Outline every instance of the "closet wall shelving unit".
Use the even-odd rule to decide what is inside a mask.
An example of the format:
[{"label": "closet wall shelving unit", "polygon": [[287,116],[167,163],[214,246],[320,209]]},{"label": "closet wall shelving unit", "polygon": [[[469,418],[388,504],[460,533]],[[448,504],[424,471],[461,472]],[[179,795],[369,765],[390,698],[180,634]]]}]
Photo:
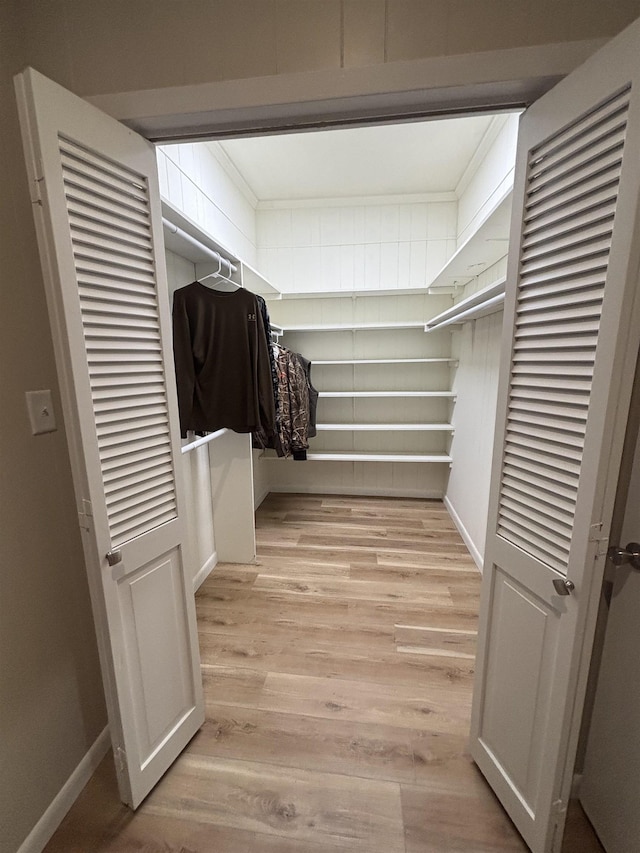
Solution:
[{"label": "closet wall shelving unit", "polygon": [[[307,462],[346,465],[341,477],[357,479],[353,471],[346,475],[350,463],[419,463],[422,471],[428,466],[446,470],[451,460],[448,450],[452,431],[451,410],[455,395],[451,388],[451,369],[456,363],[450,356],[450,336],[443,332],[439,341],[427,342],[424,333],[424,320],[419,319],[429,296],[415,290],[401,293],[366,292],[351,296],[350,308],[343,306],[342,314],[367,314],[367,308],[383,316],[397,314],[415,318],[371,321],[350,319],[337,322],[302,323],[282,321],[285,345],[304,354],[312,363],[312,381],[319,392],[317,436],[310,440]],[[322,314],[321,306],[327,295],[317,293],[315,305],[306,294],[290,315]],[[379,491],[385,492],[385,479],[391,492],[394,480],[399,492],[405,473],[400,469],[394,474],[387,470],[387,475],[378,474]],[[442,473],[435,477],[434,494],[443,480]],[[279,303],[272,306],[275,311],[285,307]],[[334,475],[340,480],[340,473],[333,467]],[[297,473],[300,464],[293,463]]]}]

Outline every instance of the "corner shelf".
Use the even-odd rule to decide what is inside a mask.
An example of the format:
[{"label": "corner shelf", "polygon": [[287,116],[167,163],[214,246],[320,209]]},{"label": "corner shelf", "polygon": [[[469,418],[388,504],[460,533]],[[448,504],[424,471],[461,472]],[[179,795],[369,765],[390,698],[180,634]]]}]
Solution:
[{"label": "corner shelf", "polygon": [[429,285],[428,291],[433,293],[445,288],[460,287],[472,280],[507,254],[512,206],[512,177],[511,182],[494,201],[493,205],[486,213],[474,232],[456,251]]}]

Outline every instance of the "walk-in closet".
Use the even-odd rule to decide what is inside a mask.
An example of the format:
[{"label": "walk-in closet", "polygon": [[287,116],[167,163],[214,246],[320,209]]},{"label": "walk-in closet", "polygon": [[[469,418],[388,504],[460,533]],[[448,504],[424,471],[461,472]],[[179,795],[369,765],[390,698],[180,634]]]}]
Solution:
[{"label": "walk-in closet", "polygon": [[[254,509],[270,492],[408,497],[444,500],[476,562],[480,564],[486,521],[510,210],[518,116],[512,113],[393,125],[165,146],[158,149],[168,275],[171,292],[204,275],[213,288],[221,257],[232,264],[231,279],[266,299],[274,340],[311,360],[312,382],[319,393],[316,436],[310,439],[305,459],[279,458],[273,450],[252,450],[240,487],[237,470],[210,491],[209,468],[225,467],[225,443],[243,441],[224,433],[205,446],[206,436],[183,459],[190,498],[195,575],[204,576],[215,560],[235,558],[219,543],[229,537],[223,523],[214,537],[211,501],[224,513],[232,503],[216,490],[232,488],[237,502],[233,517],[243,518],[250,503],[246,490],[252,468]],[[251,538],[250,517],[238,539],[245,549]]]}]

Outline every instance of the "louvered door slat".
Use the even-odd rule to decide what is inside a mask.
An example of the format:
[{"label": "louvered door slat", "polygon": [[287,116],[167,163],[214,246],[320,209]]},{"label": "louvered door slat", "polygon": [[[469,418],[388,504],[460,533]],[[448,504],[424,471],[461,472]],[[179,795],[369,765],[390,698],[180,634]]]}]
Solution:
[{"label": "louvered door slat", "polygon": [[501,484],[502,492],[506,499],[510,497],[528,502],[530,505],[533,499],[540,512],[552,510],[556,506],[572,518],[573,516],[573,501],[565,499],[559,495],[555,497],[547,491],[538,488],[533,484],[528,485],[521,480],[512,478],[505,476]]},{"label": "louvered door slat", "polygon": [[561,187],[583,174],[585,169],[593,163],[601,164],[606,167],[619,156],[619,150],[624,145],[625,126],[621,125],[619,119],[614,119],[611,124],[604,123],[601,127],[592,145],[585,148],[578,148],[566,156],[558,158],[555,163],[537,173],[532,175],[529,186],[532,192],[542,189],[550,183],[556,182]]},{"label": "louvered door slat", "polygon": [[108,196],[115,195],[120,197],[125,201],[135,207],[140,203],[144,204],[146,200],[146,194],[143,186],[132,183],[130,177],[115,175],[112,171],[108,171],[97,165],[93,165],[84,157],[80,157],[65,152],[61,145],[61,161],[64,168],[66,181],[74,181],[83,186],[90,182],[90,186],[99,190]]},{"label": "louvered door slat", "polygon": [[532,217],[543,216],[558,210],[562,210],[569,205],[578,203],[581,199],[590,197],[600,192],[618,181],[620,176],[620,163],[608,168],[562,190],[555,190],[544,193],[540,192],[527,201],[525,218],[528,222]]},{"label": "louvered door slat", "polygon": [[596,269],[603,255],[606,257],[609,249],[610,235],[610,230],[603,235],[594,237],[585,241],[564,247],[557,246],[551,251],[523,256],[523,261],[527,266],[527,270],[531,272],[556,268],[572,262],[575,258],[575,252],[578,247],[581,254],[585,258],[589,257],[593,259]]},{"label": "louvered door slat", "polygon": [[576,214],[566,220],[560,219],[543,227],[532,227],[523,229],[522,248],[527,249],[541,245],[545,246],[555,241],[561,241],[583,233],[589,229],[596,226],[600,223],[612,223],[615,212],[615,197],[607,203],[601,205],[596,209],[589,208],[581,214]]},{"label": "louvered door slat", "polygon": [[622,137],[617,144],[612,146],[598,156],[592,156],[592,152],[588,152],[588,160],[581,157],[576,157],[570,170],[566,170],[567,164],[563,164],[557,176],[546,175],[540,176],[537,190],[532,180],[530,186],[530,200],[527,205],[529,209],[547,199],[553,199],[555,204],[556,197],[566,194],[575,188],[588,186],[591,181],[598,180],[606,173],[610,171],[614,172],[619,169],[621,152],[623,144]]},{"label": "louvered door slat", "polygon": [[135,240],[150,242],[150,234],[148,228],[148,223],[139,223],[130,219],[121,217],[117,214],[112,214],[108,211],[96,205],[86,203],[81,199],[77,199],[72,196],[66,195],[66,202],[71,226],[80,221],[84,223],[93,223],[95,227],[100,228],[104,226],[104,233],[108,233],[109,229],[121,235],[123,239]]},{"label": "louvered door slat", "polygon": [[538,174],[560,157],[577,147],[585,148],[594,144],[596,140],[613,134],[616,128],[626,128],[627,114],[629,102],[630,90],[626,88],[586,113],[578,120],[541,143],[531,152],[530,163],[530,171],[534,174]]},{"label": "louvered door slat", "polygon": [[505,497],[505,506],[515,513],[526,518],[529,516],[540,526],[545,526],[549,525],[559,533],[568,538],[570,538],[572,526],[572,515],[568,513],[546,507],[539,507],[533,511],[523,498],[512,497]]},{"label": "louvered door slat", "polygon": [[151,244],[148,235],[141,234],[134,236],[128,230],[124,230],[103,220],[99,221],[95,218],[84,215],[79,212],[68,210],[70,223],[78,236],[78,240],[84,243],[91,243],[101,247],[108,245],[119,248],[123,251],[130,251],[145,254],[151,250]]},{"label": "louvered door slat", "polygon": [[553,255],[557,252],[573,250],[581,246],[588,248],[591,241],[610,237],[612,230],[612,218],[606,217],[582,228],[553,237],[549,237],[541,241],[536,241],[529,244],[523,244],[522,259],[524,263],[537,258],[542,258],[548,255]]},{"label": "louvered door slat", "polygon": [[[531,512],[519,511],[509,505],[504,507],[504,517],[510,519],[514,525],[525,531],[531,532],[541,540],[550,543],[554,546],[556,554],[564,554],[565,558],[568,556],[571,536],[570,532],[552,523],[549,519],[543,518],[539,523]],[[555,532],[556,526],[559,532]]]},{"label": "louvered door slat", "polygon": [[101,269],[118,268],[137,275],[141,273],[145,276],[154,274],[154,270],[152,258],[141,255],[133,255],[111,247],[107,248],[100,248],[96,245],[78,242],[74,255],[79,265],[88,270],[87,263],[97,263]]},{"label": "louvered door slat", "polygon": [[154,270],[151,251],[152,240],[146,184],[126,170],[68,141],[60,140],[62,167],[78,286],[109,528],[113,548],[176,516],[175,484],[171,460],[171,447]]},{"label": "louvered door slat", "polygon": [[571,453],[571,458],[579,461],[581,457],[582,442],[580,437],[569,433],[560,434],[557,429],[547,429],[544,424],[533,424],[530,420],[524,419],[520,422],[514,418],[509,427],[507,435],[520,436],[525,449],[530,443],[533,447],[532,439],[538,441],[538,449],[546,448],[551,453],[564,452]]},{"label": "louvered door slat", "polygon": [[149,227],[147,215],[142,211],[137,210],[131,206],[122,204],[115,198],[107,198],[99,193],[94,193],[72,182],[65,182],[65,192],[68,202],[73,203],[81,208],[92,212],[94,216],[106,216],[108,221],[120,221],[122,229],[128,228],[137,228],[143,230]]},{"label": "louvered door slat", "polygon": [[146,187],[143,180],[133,173],[126,167],[121,164],[108,159],[86,148],[78,146],[76,142],[61,135],[59,139],[59,150],[64,157],[70,157],[80,163],[84,164],[87,170],[96,169],[103,175],[109,176],[114,186],[126,184],[130,185],[131,189],[137,189],[141,193],[140,197],[146,202]]},{"label": "louvered door slat", "polygon": [[593,370],[610,250],[625,131],[628,93],[620,94],[530,152],[525,201],[525,229],[516,294],[515,327],[497,523],[498,535],[559,572],[566,573],[591,393]]},{"label": "louvered door slat", "polygon": [[556,469],[562,471],[566,471],[578,478],[580,471],[580,465],[571,461],[564,456],[555,456],[549,452],[545,453],[537,452],[535,448],[530,445],[525,449],[518,443],[507,440],[505,443],[505,455],[514,458],[520,457],[524,460],[528,460],[545,465],[552,469]]},{"label": "louvered door slat", "polygon": [[603,210],[615,204],[617,189],[615,182],[611,182],[602,188],[578,199],[570,204],[562,205],[550,210],[533,212],[523,221],[525,234],[531,234],[542,229],[573,228],[573,223],[576,218],[589,222],[601,218]]},{"label": "louvered door slat", "polygon": [[139,482],[143,481],[149,476],[154,475],[158,476],[164,473],[172,473],[172,462],[170,457],[166,456],[162,462],[157,456],[153,461],[153,467],[151,471],[148,461],[144,459],[135,463],[130,464],[124,468],[115,466],[110,470],[105,472],[103,476],[105,485],[109,485],[112,489],[117,489],[129,485],[136,487]]},{"label": "louvered door slat", "polygon": [[[555,465],[551,465],[544,459],[540,464],[535,460],[541,457],[533,457],[530,453],[526,457],[521,452],[517,455],[512,453],[506,452],[504,456],[505,471],[507,470],[514,472],[517,470],[522,472],[526,475],[527,472],[532,472],[541,477],[549,479],[552,483],[558,476],[558,470],[562,470]],[[567,489],[573,492],[577,489],[579,475],[567,468],[563,473],[563,479],[566,484]]]},{"label": "louvered door slat", "polygon": [[149,216],[143,191],[141,199],[132,193],[123,192],[120,185],[114,182],[97,181],[91,173],[90,167],[86,169],[76,160],[77,167],[72,170],[65,164],[64,156],[62,160],[65,192],[75,196],[79,193],[84,196],[91,197],[92,203],[105,204],[119,209],[122,214],[142,221]]}]

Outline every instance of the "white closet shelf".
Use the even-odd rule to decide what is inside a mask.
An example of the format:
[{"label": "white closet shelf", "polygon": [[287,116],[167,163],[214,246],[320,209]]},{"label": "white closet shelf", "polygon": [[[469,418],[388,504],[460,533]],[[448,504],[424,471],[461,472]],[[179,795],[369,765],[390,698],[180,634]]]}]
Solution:
[{"label": "white closet shelf", "polygon": [[259,273],[221,243],[213,238],[197,223],[179,210],[167,200],[161,199],[162,216],[178,231],[174,232],[168,227],[164,229],[164,240],[166,248],[197,265],[215,265],[210,253],[214,251],[239,268],[239,281],[250,290],[265,297],[279,297],[279,291]]},{"label": "white closet shelf", "polygon": [[464,323],[502,310],[505,294],[506,278],[502,277],[479,291],[461,300],[451,307],[433,318],[425,325],[425,332],[431,332],[451,325]]},{"label": "white closet shelf", "polygon": [[315,428],[319,431],[426,431],[453,432],[454,428],[452,424],[448,423],[396,423],[386,424],[364,423],[350,423],[318,423]]},{"label": "white closet shelf", "polygon": [[307,452],[307,461],[330,461],[353,462],[402,462],[425,463],[452,463],[452,457],[443,453],[422,454],[410,453],[362,453],[346,451],[342,452]]},{"label": "white closet shelf", "polygon": [[443,288],[460,287],[475,278],[482,272],[494,264],[507,254],[511,213],[513,172],[512,170],[510,182],[503,182],[504,190],[497,195],[492,206],[488,208],[474,232],[456,251],[429,285],[428,291],[433,293]]},{"label": "white closet shelf", "polygon": [[409,358],[353,359],[327,360],[315,360],[311,363],[315,366],[324,365],[355,365],[386,364],[392,365],[399,364],[438,363],[442,363],[457,364],[457,359],[441,357],[435,358]]},{"label": "white closet shelf", "polygon": [[457,393],[449,391],[368,391],[322,391],[318,393],[321,398],[389,398],[393,397],[400,398],[414,397],[425,398],[454,398]]},{"label": "white closet shelf", "polygon": [[357,331],[395,330],[408,329],[422,329],[424,326],[424,321],[420,322],[406,322],[369,323],[332,324],[290,325],[284,325],[283,329],[285,333],[292,332],[324,332]]}]

